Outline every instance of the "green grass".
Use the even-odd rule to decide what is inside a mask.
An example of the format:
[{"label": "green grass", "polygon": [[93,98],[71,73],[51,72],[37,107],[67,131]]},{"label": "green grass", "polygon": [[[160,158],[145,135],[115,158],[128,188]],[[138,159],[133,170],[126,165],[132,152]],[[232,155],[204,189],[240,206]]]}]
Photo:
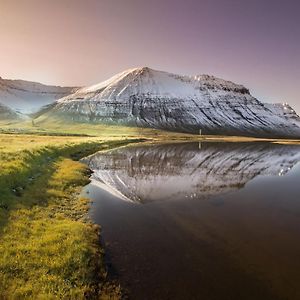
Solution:
[{"label": "green grass", "polygon": [[99,244],[99,228],[91,223],[87,214],[89,201],[78,196],[82,187],[89,182],[89,173],[87,167],[75,160],[99,150],[119,146],[138,140],[109,141],[103,143],[100,139],[79,138],[51,137],[27,136],[1,135],[0,178],[0,299],[120,299],[120,293],[119,288],[107,282],[105,267],[103,263],[103,251]]},{"label": "green grass", "polygon": [[33,125],[31,120],[27,121],[11,123],[10,122],[0,121],[0,133],[34,134],[55,135],[85,135],[99,137],[110,140],[114,139],[139,137],[140,136],[152,138],[161,138],[165,137],[178,139],[179,138],[186,137],[190,138],[195,136],[195,135],[163,131],[149,128],[145,128],[121,126],[115,126],[102,124],[98,124],[74,122],[70,122],[56,118],[45,118],[42,116],[35,120]]},{"label": "green grass", "polygon": [[280,139],[260,138],[236,136],[201,135],[166,131],[149,128],[145,128],[107,125],[103,124],[72,122],[52,117],[45,115],[43,115],[33,120],[19,121],[11,122],[0,120],[0,133],[19,134],[28,134],[42,136],[66,136],[81,137],[85,136],[94,137],[99,137],[105,140],[118,140],[126,138],[130,139],[142,137],[156,141],[182,141],[186,140],[193,141],[230,142],[258,142],[262,141],[278,143],[300,144],[299,139],[295,140],[291,139]]}]

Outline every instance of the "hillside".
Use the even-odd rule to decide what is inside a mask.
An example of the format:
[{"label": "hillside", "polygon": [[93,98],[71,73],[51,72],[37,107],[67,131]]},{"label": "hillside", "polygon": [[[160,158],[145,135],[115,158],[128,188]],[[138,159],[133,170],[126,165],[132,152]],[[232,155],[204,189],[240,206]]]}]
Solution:
[{"label": "hillside", "polygon": [[79,88],[70,87],[50,86],[34,82],[27,81],[21,80],[14,80],[4,79],[0,77],[0,102],[13,109],[24,114],[28,114],[33,113],[37,111],[42,107],[53,102],[58,99],[76,91]]}]

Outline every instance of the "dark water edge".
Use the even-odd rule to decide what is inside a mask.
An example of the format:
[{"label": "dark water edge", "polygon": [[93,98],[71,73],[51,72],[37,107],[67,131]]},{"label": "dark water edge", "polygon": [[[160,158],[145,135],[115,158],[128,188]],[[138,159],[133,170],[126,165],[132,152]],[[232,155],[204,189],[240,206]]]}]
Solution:
[{"label": "dark water edge", "polygon": [[110,266],[110,276],[118,279],[127,292],[130,299],[300,299],[300,290],[298,286],[300,279],[300,214],[299,187],[300,169],[299,161],[300,147],[296,146],[261,144],[226,144],[202,145],[190,143],[181,145],[139,146],[124,148],[94,155],[87,160],[94,173],[92,182],[84,189],[93,202],[90,214],[95,223],[100,224]]}]

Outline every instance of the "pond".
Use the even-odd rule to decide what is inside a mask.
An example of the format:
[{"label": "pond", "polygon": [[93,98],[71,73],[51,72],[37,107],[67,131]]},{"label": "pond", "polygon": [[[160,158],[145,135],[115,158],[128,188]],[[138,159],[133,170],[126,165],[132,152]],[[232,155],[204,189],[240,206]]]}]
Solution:
[{"label": "pond", "polygon": [[140,144],[97,153],[82,160],[93,170],[92,181],[83,191],[92,199],[91,216],[94,222],[102,226],[102,241],[105,245],[110,276],[117,279],[126,291],[130,299],[203,299],[207,300],[220,299],[300,299],[300,163],[300,146],[268,143],[192,143],[154,144]]}]

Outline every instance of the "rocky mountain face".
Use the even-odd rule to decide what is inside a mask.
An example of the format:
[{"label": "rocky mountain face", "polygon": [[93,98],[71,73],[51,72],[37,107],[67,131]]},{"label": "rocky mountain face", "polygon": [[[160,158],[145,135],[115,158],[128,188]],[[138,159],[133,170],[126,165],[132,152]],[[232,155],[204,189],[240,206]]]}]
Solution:
[{"label": "rocky mountain face", "polygon": [[79,88],[69,87],[49,86],[38,83],[20,80],[14,80],[2,79],[0,76],[0,102],[14,110],[15,110],[24,114],[34,113],[46,105],[54,102],[54,101],[67,95],[75,92]]},{"label": "rocky mountain face", "polygon": [[123,200],[141,203],[156,201],[181,200],[194,198],[201,199],[234,191],[242,188],[245,184],[259,175],[270,176],[282,176],[289,172],[300,160],[300,145],[285,145],[265,143],[186,143],[182,144],[173,144],[149,146],[134,146],[122,148],[106,152],[99,152],[81,160],[93,170],[92,180],[95,184],[101,183],[103,187]]},{"label": "rocky mountain face", "polygon": [[264,104],[252,96],[246,87],[208,75],[184,76],[154,70],[145,67],[141,68],[131,69],[116,75],[108,80],[93,86],[79,89],[74,93],[60,99],[47,108],[46,117],[51,116],[60,117],[66,120],[147,127],[193,133],[209,134],[254,136],[263,137],[300,137],[300,118],[291,107],[286,104]]}]

